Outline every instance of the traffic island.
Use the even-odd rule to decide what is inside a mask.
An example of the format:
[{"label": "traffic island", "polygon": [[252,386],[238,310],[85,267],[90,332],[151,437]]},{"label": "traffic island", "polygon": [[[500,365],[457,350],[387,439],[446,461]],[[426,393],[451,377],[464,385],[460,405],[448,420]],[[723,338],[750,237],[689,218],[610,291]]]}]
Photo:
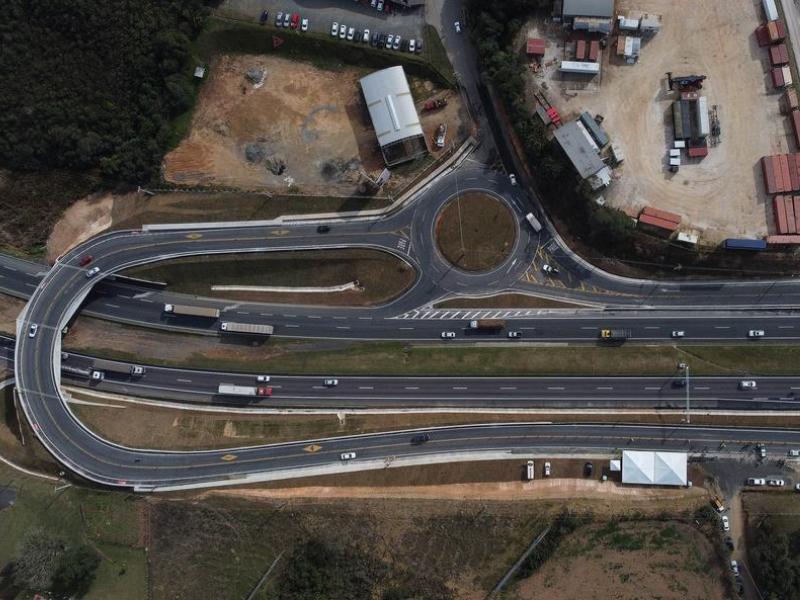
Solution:
[{"label": "traffic island", "polygon": [[465,271],[473,272],[488,271],[503,263],[509,256],[514,246],[517,234],[517,225],[512,212],[504,202],[493,196],[482,192],[467,192],[455,197],[446,204],[438,215],[435,230],[438,249],[446,260],[455,267]]}]

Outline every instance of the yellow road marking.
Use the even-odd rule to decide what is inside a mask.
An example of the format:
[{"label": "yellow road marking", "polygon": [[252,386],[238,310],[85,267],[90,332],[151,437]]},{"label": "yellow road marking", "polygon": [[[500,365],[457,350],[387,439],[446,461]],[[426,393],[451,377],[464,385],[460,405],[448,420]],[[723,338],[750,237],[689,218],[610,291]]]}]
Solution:
[{"label": "yellow road marking", "polygon": [[221,460],[228,462],[236,461],[237,457],[238,456],[231,454],[226,454],[221,457]]},{"label": "yellow road marking", "polygon": [[194,240],[199,239],[203,237],[203,235],[199,233],[190,233],[185,236],[188,239]]},{"label": "yellow road marking", "polygon": [[276,229],[270,231],[271,235],[278,236],[282,236],[286,235],[290,233],[290,230],[286,229]]},{"label": "yellow road marking", "polygon": [[311,444],[311,445],[304,447],[304,451],[310,453],[314,453],[318,451],[323,447],[317,444]]}]

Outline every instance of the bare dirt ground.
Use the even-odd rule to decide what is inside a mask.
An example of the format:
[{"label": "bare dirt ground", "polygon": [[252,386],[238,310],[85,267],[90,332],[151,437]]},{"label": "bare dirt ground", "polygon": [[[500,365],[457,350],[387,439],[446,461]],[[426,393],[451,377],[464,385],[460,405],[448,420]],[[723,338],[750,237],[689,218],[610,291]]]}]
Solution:
[{"label": "bare dirt ground", "polygon": [[549,600],[587,600],[594,599],[637,600],[641,598],[658,598],[662,600],[722,600],[726,597],[722,583],[723,569],[714,558],[713,546],[707,538],[691,526],[677,522],[644,522],[592,525],[579,528],[563,540],[554,554],[539,570],[516,587],[517,599],[524,600],[545,597]]},{"label": "bare dirt ground", "polygon": [[114,204],[114,197],[111,193],[110,194],[94,195],[76,202],[67,209],[56,223],[47,241],[47,259],[52,262],[62,253],[110,227],[112,222],[111,211]]},{"label": "bare dirt ground", "polygon": [[[369,71],[352,68],[330,71],[321,70],[309,64],[271,56],[220,56],[211,67],[209,79],[202,88],[192,121],[189,136],[164,159],[162,173],[167,182],[184,185],[226,185],[250,189],[297,190],[310,194],[351,194],[356,192],[362,170],[374,177],[380,173],[384,165],[358,82]],[[423,119],[423,126],[430,138],[441,119],[459,112],[458,99],[454,96],[447,110]],[[245,78],[245,73],[254,67],[267,73],[263,86],[257,88]],[[278,176],[267,167],[274,159],[285,162],[286,170]],[[459,122],[450,124],[452,133],[459,130]],[[254,159],[252,153],[257,146],[260,156]],[[251,150],[250,160],[246,154],[248,145]]]},{"label": "bare dirt ground", "polygon": [[[756,44],[754,31],[761,20],[761,3],[754,0],[707,0],[700,3],[669,0],[619,0],[617,13],[633,9],[663,15],[662,31],[642,45],[640,61],[635,65],[620,64],[615,55],[610,61],[611,47],[603,51],[602,76],[589,86],[566,80],[557,73],[557,63],[547,67],[547,96],[566,119],[576,117],[584,110],[605,116],[603,127],[625,154],[625,163],[616,171],[613,186],[602,194],[612,205],[633,212],[647,204],[683,215],[683,230],[694,228],[704,231],[704,241],[714,242],[729,236],[762,236],[773,230],[772,211],[763,188],[758,160],[764,155],[790,151],[788,120],[779,113],[779,96],[769,83],[767,52]],[[722,128],[721,142],[702,160],[684,157],[679,173],[670,173],[665,165],[667,151],[673,140],[671,105],[676,93],[667,93],[665,72],[708,75],[701,92],[708,97],[709,107],[717,104]],[[549,36],[546,60],[566,58],[574,44],[564,43],[554,31],[538,23],[530,27]],[[531,73],[531,80],[541,82],[542,78]]]}]

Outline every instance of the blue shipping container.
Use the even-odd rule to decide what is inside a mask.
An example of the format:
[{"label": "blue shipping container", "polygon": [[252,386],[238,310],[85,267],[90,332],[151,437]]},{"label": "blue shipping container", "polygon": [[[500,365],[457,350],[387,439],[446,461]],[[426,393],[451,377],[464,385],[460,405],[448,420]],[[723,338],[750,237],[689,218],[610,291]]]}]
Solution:
[{"label": "blue shipping container", "polygon": [[726,239],[724,243],[725,249],[734,250],[747,250],[758,251],[767,249],[767,244],[765,240],[755,239]]}]

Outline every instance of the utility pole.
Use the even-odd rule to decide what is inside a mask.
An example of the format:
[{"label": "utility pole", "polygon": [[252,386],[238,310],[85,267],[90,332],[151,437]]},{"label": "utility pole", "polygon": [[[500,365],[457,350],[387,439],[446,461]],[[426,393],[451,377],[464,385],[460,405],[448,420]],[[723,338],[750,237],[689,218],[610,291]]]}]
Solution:
[{"label": "utility pole", "polygon": [[684,382],[686,402],[686,415],[685,419],[687,424],[690,424],[690,369],[688,364],[682,362],[678,365],[684,372]]}]

